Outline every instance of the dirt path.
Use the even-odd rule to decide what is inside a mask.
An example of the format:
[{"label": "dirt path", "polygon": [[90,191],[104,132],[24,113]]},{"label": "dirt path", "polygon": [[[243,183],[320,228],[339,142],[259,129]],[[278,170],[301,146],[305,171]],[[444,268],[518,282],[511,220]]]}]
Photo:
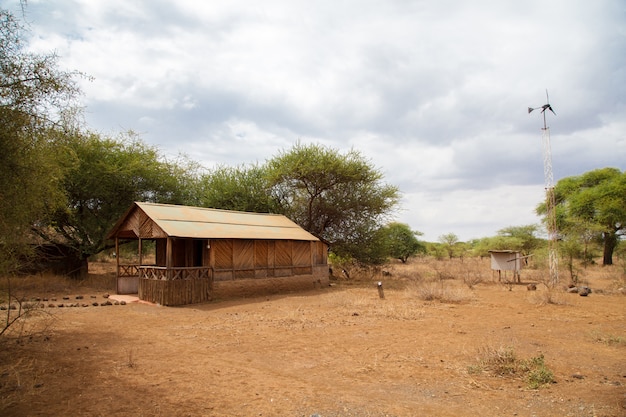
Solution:
[{"label": "dirt path", "polygon": [[[464,293],[462,302],[454,304],[420,300],[412,290],[386,290],[386,300],[379,299],[376,288],[339,287],[300,294],[266,297],[175,308],[139,304],[54,310],[52,328],[16,346],[3,346],[0,414],[8,416],[68,415],[83,416],[416,416],[625,416],[626,412],[626,305],[624,295],[593,294],[587,297],[561,293],[559,304],[544,304],[542,291],[528,292],[522,285],[509,291],[503,286],[480,284],[472,291],[454,282],[445,283]],[[522,360],[543,355],[546,366],[554,372],[556,383],[533,391],[522,377],[492,375],[477,366],[489,351],[507,348]]]}]

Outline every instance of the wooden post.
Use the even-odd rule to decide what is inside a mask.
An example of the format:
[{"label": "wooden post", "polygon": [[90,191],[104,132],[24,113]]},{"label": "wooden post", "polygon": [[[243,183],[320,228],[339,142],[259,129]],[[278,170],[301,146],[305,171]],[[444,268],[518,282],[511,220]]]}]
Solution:
[{"label": "wooden post", "polygon": [[117,235],[115,238],[115,247],[116,267],[116,293],[119,294],[119,262],[119,239]]},{"label": "wooden post", "polygon": [[172,239],[168,235],[166,243],[166,277],[168,280],[171,279],[172,255],[173,257]]},{"label": "wooden post", "polygon": [[382,282],[379,281],[377,284],[378,292],[380,299],[384,299],[385,298],[383,289],[383,285]]},{"label": "wooden post", "polygon": [[142,252],[143,252],[142,247],[142,240],[140,237],[138,240],[139,264],[139,266],[143,265],[143,261]]}]

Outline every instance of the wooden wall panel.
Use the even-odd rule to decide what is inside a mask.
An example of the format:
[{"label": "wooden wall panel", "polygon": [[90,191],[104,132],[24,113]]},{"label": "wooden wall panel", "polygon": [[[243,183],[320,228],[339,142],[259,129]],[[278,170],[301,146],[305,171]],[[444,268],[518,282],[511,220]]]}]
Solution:
[{"label": "wooden wall panel", "polygon": [[292,266],[292,241],[285,241],[279,240],[275,242],[275,266],[279,267],[284,266]]},{"label": "wooden wall panel", "polygon": [[149,218],[143,214],[138,220],[138,236],[141,236],[143,238],[150,238],[154,236],[153,225],[154,225],[153,221]]},{"label": "wooden wall panel", "polygon": [[294,266],[311,266],[311,242],[307,241],[294,241],[292,244],[292,257]]},{"label": "wooden wall panel", "polygon": [[313,248],[313,265],[323,265],[327,264],[327,255],[328,253],[326,244],[320,241],[312,242]]},{"label": "wooden wall panel", "polygon": [[273,241],[268,241],[268,268],[272,268],[276,265],[275,260],[275,241],[271,240]]},{"label": "wooden wall panel", "polygon": [[254,269],[254,240],[235,239],[233,246],[233,263],[235,269]]},{"label": "wooden wall panel", "polygon": [[227,240],[212,240],[211,245],[215,258],[215,269],[226,269],[233,268],[233,241],[229,239]]},{"label": "wooden wall panel", "polygon": [[260,268],[264,268],[268,266],[268,250],[269,242],[264,240],[255,240],[254,255],[254,266]]},{"label": "wooden wall panel", "polygon": [[142,210],[136,209],[127,217],[125,221],[120,227],[117,235],[128,236],[129,231],[136,236],[144,239],[159,238],[163,238],[167,237],[166,235]]}]

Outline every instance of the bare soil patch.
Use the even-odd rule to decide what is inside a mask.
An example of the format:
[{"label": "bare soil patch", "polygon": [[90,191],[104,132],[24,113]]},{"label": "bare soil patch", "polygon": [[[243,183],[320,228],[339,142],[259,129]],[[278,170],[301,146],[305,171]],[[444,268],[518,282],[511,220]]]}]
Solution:
[{"label": "bare soil patch", "polygon": [[[526,285],[503,285],[491,281],[488,261],[477,263],[473,270],[485,272],[483,282],[464,283],[466,264],[444,278],[416,260],[410,265],[393,265],[391,276],[384,276],[385,298],[380,300],[376,285],[378,275],[359,282],[337,281],[333,287],[288,294],[268,294],[240,299],[225,293],[211,303],[174,308],[139,303],[81,308],[46,308],[1,340],[0,363],[0,416],[74,415],[79,416],[416,416],[626,416],[626,298],[615,289],[624,281],[618,267],[588,270],[586,284],[596,290],[585,298],[562,290],[549,292],[543,284],[537,285],[537,291],[527,291]],[[499,374],[485,366],[489,353],[505,348],[522,361],[542,356],[555,381],[534,389],[529,388],[527,373]],[[46,289],[48,295],[96,295],[99,301],[110,285],[110,271],[106,265],[95,264],[91,285]],[[33,286],[29,295],[43,295],[41,287]],[[109,284],[96,285],[100,276]]]}]

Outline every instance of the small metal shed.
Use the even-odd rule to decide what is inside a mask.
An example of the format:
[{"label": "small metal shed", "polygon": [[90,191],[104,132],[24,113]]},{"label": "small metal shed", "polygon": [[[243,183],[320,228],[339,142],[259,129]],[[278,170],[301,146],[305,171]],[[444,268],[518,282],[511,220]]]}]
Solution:
[{"label": "small metal shed", "polygon": [[506,276],[506,271],[513,271],[513,280],[517,282],[521,282],[520,273],[522,266],[522,260],[524,259],[519,251],[507,250],[490,250],[489,252],[491,256],[491,269],[494,271],[498,271],[498,277],[500,282],[502,278],[502,271],[505,271],[505,278]]}]

